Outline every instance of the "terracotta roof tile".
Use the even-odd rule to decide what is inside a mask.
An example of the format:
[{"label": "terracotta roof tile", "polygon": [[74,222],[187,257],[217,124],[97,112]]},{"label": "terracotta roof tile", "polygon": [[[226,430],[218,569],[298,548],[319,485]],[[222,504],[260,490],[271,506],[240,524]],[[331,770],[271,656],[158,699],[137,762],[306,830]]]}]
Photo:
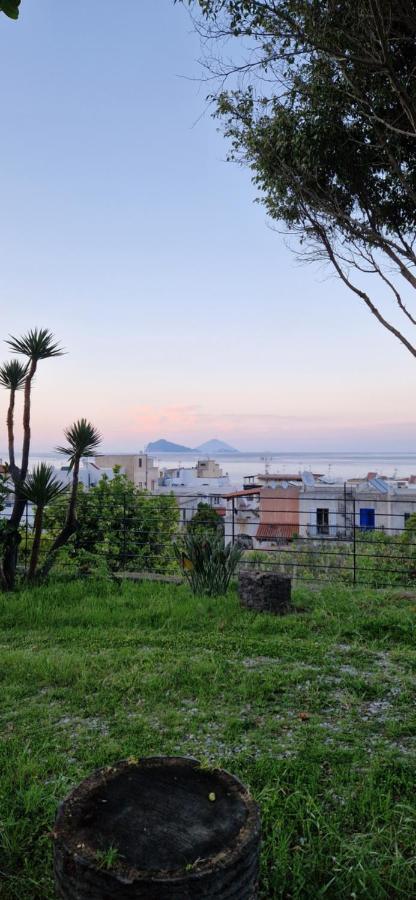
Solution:
[{"label": "terracotta roof tile", "polygon": [[255,536],[257,540],[267,540],[284,539],[288,540],[292,538],[294,534],[298,534],[298,525],[294,524],[261,524],[258,528]]}]

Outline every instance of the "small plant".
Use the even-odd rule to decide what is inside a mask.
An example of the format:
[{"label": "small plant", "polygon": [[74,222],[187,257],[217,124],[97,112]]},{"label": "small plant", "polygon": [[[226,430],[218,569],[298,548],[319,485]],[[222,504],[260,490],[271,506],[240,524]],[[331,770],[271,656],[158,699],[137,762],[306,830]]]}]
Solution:
[{"label": "small plant", "polygon": [[114,867],[114,866],[120,859],[121,855],[117,847],[111,846],[106,850],[100,850],[96,851],[96,858],[99,868],[104,868],[108,870]]},{"label": "small plant", "polygon": [[220,596],[226,593],[231,579],[242,556],[243,551],[239,546],[230,544],[224,545],[223,535],[215,531],[203,535],[188,533],[183,537],[182,543],[174,545],[176,557],[189,584],[194,595]]}]

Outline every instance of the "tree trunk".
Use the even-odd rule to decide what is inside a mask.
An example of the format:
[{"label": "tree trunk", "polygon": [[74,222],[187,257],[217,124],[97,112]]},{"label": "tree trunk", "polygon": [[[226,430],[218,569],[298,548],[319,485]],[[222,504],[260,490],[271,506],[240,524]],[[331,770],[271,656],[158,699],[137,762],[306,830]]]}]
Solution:
[{"label": "tree trunk", "polygon": [[20,471],[15,462],[14,435],[14,419],[15,397],[15,390],[11,388],[10,393],[9,405],[7,415],[8,446],[9,454],[9,460],[10,474],[15,485],[18,481],[20,476]]},{"label": "tree trunk", "polygon": [[80,459],[76,458],[74,464],[71,492],[65,524],[55,539],[41,569],[41,575],[46,576],[50,570],[54,562],[58,550],[67,543],[70,538],[75,532],[77,528],[76,510],[79,476]]},{"label": "tree trunk", "polygon": [[34,535],[32,548],[29,567],[28,576],[29,581],[33,581],[35,577],[39,557],[43,520],[43,516],[44,510],[42,506],[38,506],[36,511],[34,523]]},{"label": "tree trunk", "polygon": [[37,362],[32,360],[28,374],[25,381],[24,396],[23,431],[22,460],[19,475],[15,484],[15,498],[12,512],[6,533],[2,567],[1,581],[4,589],[9,590],[14,589],[18,547],[20,542],[19,527],[27,502],[20,496],[20,488],[25,480],[27,474],[29,459],[31,431],[30,426],[31,396],[31,384],[37,368]]}]

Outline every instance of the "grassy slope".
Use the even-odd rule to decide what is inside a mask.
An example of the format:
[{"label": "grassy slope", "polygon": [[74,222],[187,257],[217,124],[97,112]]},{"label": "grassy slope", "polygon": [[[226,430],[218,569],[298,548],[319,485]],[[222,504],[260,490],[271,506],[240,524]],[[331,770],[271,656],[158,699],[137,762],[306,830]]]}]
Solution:
[{"label": "grassy slope", "polygon": [[1,704],[0,709],[0,897],[39,900],[52,897],[50,831],[58,801],[93,768],[130,755],[186,754],[224,765],[248,783],[261,804],[264,830],[262,897],[350,897],[387,898],[416,896],[414,779],[416,755],[415,674],[415,601],[390,595],[330,588],[315,594],[299,588],[295,601],[308,610],[282,619],[240,611],[234,594],[217,601],[191,599],[186,587],[126,585],[121,589],[78,582],[1,598],[0,639]]}]

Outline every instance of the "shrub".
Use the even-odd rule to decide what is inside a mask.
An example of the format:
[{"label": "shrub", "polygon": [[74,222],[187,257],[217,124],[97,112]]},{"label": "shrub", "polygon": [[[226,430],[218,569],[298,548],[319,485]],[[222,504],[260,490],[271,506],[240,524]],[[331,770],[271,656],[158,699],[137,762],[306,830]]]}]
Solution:
[{"label": "shrub", "polygon": [[224,547],[224,540],[222,535],[214,530],[203,535],[188,532],[183,538],[182,543],[174,545],[177,559],[190,585],[192,592],[196,595],[219,596],[224,595],[227,591],[231,578],[234,573],[243,553],[242,549],[236,545],[228,544]]}]

